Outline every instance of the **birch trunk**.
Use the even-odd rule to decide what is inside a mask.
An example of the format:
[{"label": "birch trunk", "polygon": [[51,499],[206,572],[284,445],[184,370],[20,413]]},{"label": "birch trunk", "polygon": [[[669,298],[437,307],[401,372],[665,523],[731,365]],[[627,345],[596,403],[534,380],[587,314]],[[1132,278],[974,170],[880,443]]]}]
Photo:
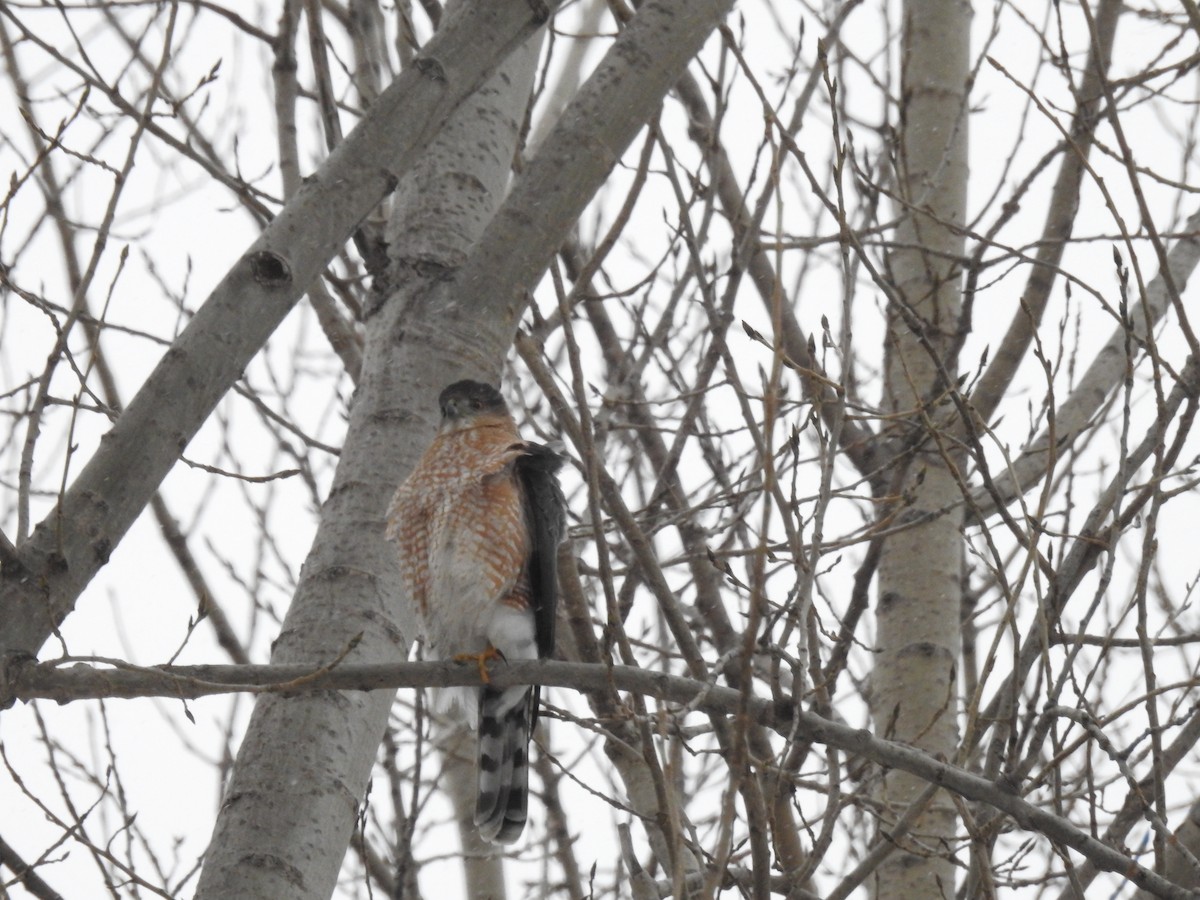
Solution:
[{"label": "birch trunk", "polygon": [[[539,35],[512,55],[445,125],[430,149],[398,187],[389,233],[390,291],[368,318],[363,370],[336,478],[296,594],[274,649],[273,662],[328,663],[353,645],[357,662],[406,659],[415,623],[402,597],[392,546],[383,540],[381,513],[396,484],[392,474],[410,469],[433,431],[436,391],[459,375],[465,352],[451,342],[426,342],[419,365],[397,353],[395,338],[408,319],[418,318],[445,273],[461,265],[503,198],[541,40]],[[204,898],[328,897],[333,890],[393,699],[391,692],[328,693],[294,697],[261,697],[238,755],[196,894]],[[483,863],[470,867],[472,896],[503,897],[503,866]],[[476,374],[495,380],[503,356],[492,352],[489,358],[470,360]]]},{"label": "birch trunk", "polygon": [[[878,734],[914,745],[941,758],[954,758],[957,745],[957,667],[960,656],[959,616],[963,561],[960,494],[955,471],[961,458],[943,435],[951,407],[938,399],[956,377],[945,355],[958,323],[966,196],[968,41],[971,12],[968,0],[908,0],[905,6],[898,185],[901,220],[889,260],[893,283],[886,351],[886,407],[900,425],[892,440],[913,452],[897,459],[901,472],[890,493],[903,499],[893,526],[903,526],[886,541],[879,566],[876,663],[872,679],[871,710]],[[922,799],[926,781],[894,770],[884,776],[878,789],[881,840],[890,840],[893,826],[916,801],[926,804],[912,828],[877,871],[872,882],[873,896],[890,899],[954,897],[954,848],[956,817],[950,797],[941,792]]]}]

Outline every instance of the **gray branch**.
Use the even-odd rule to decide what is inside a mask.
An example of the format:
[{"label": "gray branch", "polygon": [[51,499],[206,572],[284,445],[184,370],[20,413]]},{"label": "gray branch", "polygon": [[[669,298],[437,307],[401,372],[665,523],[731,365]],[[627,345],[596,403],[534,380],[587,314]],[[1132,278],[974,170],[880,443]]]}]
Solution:
[{"label": "gray branch", "polygon": [[[792,698],[764,699],[712,683],[635,667],[543,661],[525,661],[493,666],[489,677],[496,686],[530,683],[581,690],[605,690],[612,686],[718,715],[745,715],[786,737],[799,736],[870,760],[887,768],[903,770],[966,798],[993,806],[1027,829],[1078,852],[1102,870],[1119,873],[1153,896],[1193,900],[1195,895],[1136,863],[1130,855],[1095,839],[1065,819],[1025,800],[1010,788],[936,759],[913,747],[803,711]],[[99,669],[83,663],[64,668],[51,663],[18,666],[9,689],[20,699],[46,698],[66,702],[77,699],[157,696],[187,699],[240,690],[282,692],[353,691],[478,684],[477,668],[452,662],[333,665],[322,668],[299,666],[191,666]]]},{"label": "gray branch", "polygon": [[[1152,330],[1171,307],[1171,290],[1182,291],[1200,261],[1200,214],[1200,210],[1189,217],[1180,236],[1166,255],[1167,266],[1146,285],[1145,295],[1128,311],[1127,323],[1118,323],[1072,392],[1055,413],[1052,430],[1043,431],[996,481],[997,494],[1005,503],[1011,503],[1040,482],[1056,459],[1066,452],[1079,436],[1092,427],[1094,418],[1116,386],[1121,384],[1128,365],[1138,363],[1127,359],[1126,344],[1132,341],[1135,357],[1144,356],[1144,347],[1153,346]],[[997,505],[992,494],[980,488],[972,499],[983,518],[993,514]]]}]

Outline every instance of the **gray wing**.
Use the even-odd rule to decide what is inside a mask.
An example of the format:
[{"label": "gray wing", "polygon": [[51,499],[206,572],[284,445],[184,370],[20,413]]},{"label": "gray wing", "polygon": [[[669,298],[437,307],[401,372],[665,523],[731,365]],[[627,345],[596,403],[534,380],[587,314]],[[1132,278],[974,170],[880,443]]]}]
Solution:
[{"label": "gray wing", "polygon": [[535,620],[535,633],[539,658],[549,658],[554,652],[557,597],[557,549],[565,535],[565,500],[555,475],[562,464],[562,458],[543,444],[527,444],[527,452],[516,460],[515,469],[521,484],[531,542],[528,568],[531,603]]},{"label": "gray wing", "polygon": [[[484,684],[479,697],[478,787],[475,822],[483,839],[508,845],[518,840],[526,822],[528,805],[528,747],[539,709],[539,687],[517,686],[501,689]],[[557,596],[557,549],[565,534],[565,501],[555,475],[563,460],[546,446],[526,443],[524,453],[515,462],[515,470],[521,488],[526,524],[531,542],[526,567],[535,628],[535,641],[539,658],[548,658],[554,651]]]}]

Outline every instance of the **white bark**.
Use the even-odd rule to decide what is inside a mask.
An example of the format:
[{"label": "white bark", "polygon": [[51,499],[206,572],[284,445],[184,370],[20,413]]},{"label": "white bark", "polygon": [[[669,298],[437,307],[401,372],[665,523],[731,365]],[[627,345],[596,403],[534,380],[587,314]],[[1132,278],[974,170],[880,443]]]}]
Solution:
[{"label": "white bark", "polygon": [[[908,423],[896,438],[918,443],[899,487],[912,500],[899,510],[898,522],[916,523],[888,537],[881,557],[878,579],[876,657],[870,700],[876,733],[952,759],[957,748],[957,667],[960,657],[959,623],[962,573],[961,512],[955,512],[960,494],[953,470],[959,457],[938,432],[946,425],[944,407],[930,401],[955,374],[943,369],[958,320],[966,195],[968,44],[971,9],[968,0],[910,0],[905,5],[898,185],[902,217],[890,261],[895,291],[887,338],[886,405]],[[880,865],[871,881],[873,895],[882,899],[953,897],[955,868],[951,861],[957,819],[949,796],[935,794],[898,848]],[[925,790],[926,782],[907,773],[891,772],[879,784],[880,832],[888,832]]]},{"label": "white bark", "polygon": [[525,305],[519,294],[538,278],[599,186],[708,37],[733,6],[733,0],[662,0],[642,6],[540,147],[455,282],[454,292],[463,299],[457,318],[485,319],[498,314],[497,326],[507,347]]},{"label": "white bark", "polygon": [[[501,201],[530,88],[541,38],[520,48],[447,122],[429,150],[398,187],[393,215],[390,278],[395,288],[368,322],[363,372],[337,474],[297,591],[274,648],[273,662],[328,662],[357,641],[352,659],[364,662],[406,659],[415,614],[404,602],[391,544],[383,539],[382,513],[396,483],[394,472],[412,465],[432,431],[433,395],[451,376],[455,355],[434,355],[418,372],[394,370],[396,325],[438,284],[440,273],[460,264]],[[332,892],[391,705],[391,691],[366,694],[326,692],[296,698],[266,697],[260,699],[241,747],[201,877],[198,898],[327,897]],[[488,865],[481,872],[486,896],[503,896],[502,868]],[[407,398],[413,413],[399,418],[387,414]]]}]

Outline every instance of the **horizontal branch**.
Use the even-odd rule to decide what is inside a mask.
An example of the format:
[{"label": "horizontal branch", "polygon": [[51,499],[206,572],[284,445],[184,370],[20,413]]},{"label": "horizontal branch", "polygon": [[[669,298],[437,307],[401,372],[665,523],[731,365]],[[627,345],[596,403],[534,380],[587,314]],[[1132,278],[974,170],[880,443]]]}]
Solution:
[{"label": "horizontal branch", "polygon": [[[744,694],[731,688],[636,667],[545,661],[524,661],[495,665],[489,671],[493,685],[536,684],[583,690],[615,688],[689,706],[711,715],[738,715],[744,711],[757,722],[781,734],[828,745],[887,767],[906,771],[968,799],[991,805],[1027,829],[1077,851],[1100,869],[1117,873],[1157,896],[1185,900],[1194,894],[1137,864],[1129,854],[1098,841],[1066,820],[1022,799],[1012,787],[993,782],[903,744],[878,738],[866,729],[856,729],[800,709],[789,699],[773,701]],[[333,690],[372,690],[478,684],[478,671],[473,665],[447,662],[330,665],[317,668],[295,665],[232,665],[137,667],[118,663],[108,667],[77,663],[12,663],[0,676],[0,701],[49,699],[64,703],[85,699],[135,698],[153,696],[189,699],[237,691],[287,693]]]}]

